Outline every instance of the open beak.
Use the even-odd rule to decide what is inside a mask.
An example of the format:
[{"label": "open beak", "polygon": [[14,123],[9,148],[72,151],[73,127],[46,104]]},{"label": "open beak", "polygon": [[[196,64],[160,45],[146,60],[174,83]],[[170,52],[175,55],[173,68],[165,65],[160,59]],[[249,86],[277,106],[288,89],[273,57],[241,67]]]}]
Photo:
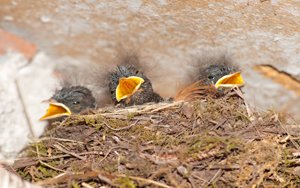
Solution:
[{"label": "open beak", "polygon": [[235,87],[235,86],[239,87],[244,85],[244,81],[242,77],[240,72],[237,72],[232,74],[226,75],[224,76],[217,81],[215,85],[216,88],[225,87],[229,88],[231,87]]},{"label": "open beak", "polygon": [[144,79],[140,77],[135,76],[131,76],[126,78],[124,77],[119,79],[119,83],[116,89],[116,98],[118,102],[121,101],[121,100],[131,96],[132,95],[139,89],[142,83],[144,83]]},{"label": "open beak", "polygon": [[40,118],[40,120],[46,120],[60,117],[65,116],[70,116],[71,114],[71,112],[69,108],[63,104],[61,103],[59,103],[54,100],[51,99],[46,102],[49,102],[49,106],[45,115]]}]

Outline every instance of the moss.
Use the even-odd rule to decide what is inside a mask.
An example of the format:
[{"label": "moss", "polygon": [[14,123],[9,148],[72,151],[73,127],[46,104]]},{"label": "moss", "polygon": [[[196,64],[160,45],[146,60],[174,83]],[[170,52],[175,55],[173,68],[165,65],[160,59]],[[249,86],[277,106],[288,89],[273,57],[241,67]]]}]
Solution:
[{"label": "moss", "polygon": [[292,155],[290,151],[289,150],[285,148],[284,150],[283,148],[283,160],[282,158],[283,162],[284,168],[287,168],[293,164],[293,161],[292,163],[290,159],[289,161],[289,156],[291,156]]},{"label": "moss", "polygon": [[169,135],[158,135],[153,141],[154,144],[160,146],[178,146],[179,144],[180,142],[181,144],[181,138],[177,138],[173,136]]},{"label": "moss", "polygon": [[219,147],[224,149],[219,151],[221,152],[219,153],[229,153],[234,150],[241,149],[242,147],[242,142],[239,140],[235,138],[226,138],[218,136],[200,136],[196,138],[190,143],[190,146],[188,152],[189,154],[198,153],[202,151],[209,151],[213,149]]},{"label": "moss", "polygon": [[78,182],[74,181],[73,180],[71,184],[72,188],[80,188],[81,187]]},{"label": "moss", "polygon": [[107,121],[106,119],[106,123],[112,128],[117,129],[124,127],[127,127],[129,124],[130,123],[126,120],[114,119],[109,119]]},{"label": "moss", "polygon": [[78,124],[82,121],[80,117],[81,116],[76,115],[72,115],[74,116],[71,116],[65,119],[63,124],[61,125],[64,126],[69,126]]},{"label": "moss", "polygon": [[225,143],[226,145],[225,150],[228,154],[229,153],[233,151],[240,150],[238,151],[243,151],[244,145],[243,141],[237,138],[232,138],[231,136],[230,138],[226,138]]},{"label": "moss", "polygon": [[127,116],[127,120],[131,120],[139,114],[140,113],[130,112],[132,113],[128,113]]},{"label": "moss", "polygon": [[45,142],[36,142],[34,146],[38,149],[40,157],[47,157],[48,155],[48,147],[43,143]]},{"label": "moss", "polygon": [[87,116],[86,116],[82,119],[84,119],[84,123],[87,125],[93,125],[97,124],[97,120],[94,118]]},{"label": "moss", "polygon": [[116,172],[118,169],[118,163],[115,159],[114,161],[110,160],[106,160],[104,164],[102,166],[103,170],[110,173]]},{"label": "moss", "polygon": [[31,181],[31,177],[29,173],[29,171],[18,169],[20,170],[15,171],[22,177],[22,179],[29,181]]},{"label": "moss", "polygon": [[143,125],[141,126],[136,126],[131,129],[132,131],[132,135],[137,135],[138,138],[142,143],[145,142],[153,140],[156,138],[155,133],[155,132],[149,130],[144,128],[145,126]]},{"label": "moss", "polygon": [[50,178],[54,177],[58,175],[58,172],[54,170],[50,169],[47,167],[45,167],[41,165],[42,166],[40,166],[37,168],[39,172],[43,173],[42,174],[42,177],[47,177],[47,178],[51,177]]},{"label": "moss", "polygon": [[198,136],[197,138],[193,139],[193,140],[190,144],[189,153],[198,153],[200,151],[206,151],[211,149],[215,147],[221,143],[221,138],[219,137],[206,136],[202,137]]},{"label": "moss", "polygon": [[36,157],[37,156],[36,149],[34,145],[33,145],[29,147],[26,151],[25,155],[28,157]]},{"label": "moss", "polygon": [[103,125],[101,124],[98,124],[94,125],[96,131],[98,131],[102,129],[103,127]]},{"label": "moss", "polygon": [[118,178],[117,181],[116,179],[114,183],[116,184],[121,188],[136,188],[137,186],[135,182],[129,178],[127,177],[120,177],[122,178]]}]

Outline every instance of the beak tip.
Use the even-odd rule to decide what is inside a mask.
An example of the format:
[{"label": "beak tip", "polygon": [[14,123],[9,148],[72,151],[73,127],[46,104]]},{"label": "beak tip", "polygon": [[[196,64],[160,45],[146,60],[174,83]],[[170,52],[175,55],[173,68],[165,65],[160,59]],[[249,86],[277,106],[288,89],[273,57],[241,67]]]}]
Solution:
[{"label": "beak tip", "polygon": [[49,120],[47,119],[52,119],[65,116],[70,116],[71,114],[71,112],[68,107],[61,103],[53,103],[50,98],[50,100],[47,101],[51,103],[50,104],[49,108],[48,108],[46,113],[40,118],[39,119],[40,121]]},{"label": "beak tip", "polygon": [[57,103],[57,101],[52,98],[48,98],[50,99],[42,100],[41,103]]}]

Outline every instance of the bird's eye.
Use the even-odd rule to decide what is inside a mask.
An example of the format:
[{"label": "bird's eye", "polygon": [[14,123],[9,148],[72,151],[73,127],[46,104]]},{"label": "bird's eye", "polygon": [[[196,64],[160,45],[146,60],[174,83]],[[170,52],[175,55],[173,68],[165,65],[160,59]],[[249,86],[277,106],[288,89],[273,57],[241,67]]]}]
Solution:
[{"label": "bird's eye", "polygon": [[209,74],[208,79],[213,79],[215,77],[211,75],[210,76]]},{"label": "bird's eye", "polygon": [[79,101],[74,101],[73,104],[76,105],[80,103]]}]

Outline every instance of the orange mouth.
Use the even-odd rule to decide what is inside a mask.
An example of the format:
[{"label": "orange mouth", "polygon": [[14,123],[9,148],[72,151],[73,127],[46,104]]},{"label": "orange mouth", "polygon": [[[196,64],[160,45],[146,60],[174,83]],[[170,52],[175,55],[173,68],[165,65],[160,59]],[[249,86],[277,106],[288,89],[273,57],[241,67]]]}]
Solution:
[{"label": "orange mouth", "polygon": [[39,119],[42,120],[47,120],[56,118],[66,116],[70,116],[71,114],[71,112],[69,108],[63,104],[61,103],[53,102],[49,102],[49,108],[48,108],[46,113]]},{"label": "orange mouth", "polygon": [[217,81],[215,85],[216,88],[224,87],[228,88],[237,86],[238,87],[243,86],[244,84],[244,79],[242,77],[240,72],[237,72],[232,74],[226,75],[224,76]]},{"label": "orange mouth", "polygon": [[140,87],[143,82],[144,84],[144,79],[136,76],[131,76],[126,78],[124,77],[119,79],[119,83],[116,89],[116,98],[119,103],[122,99],[123,99],[127,98],[134,94]]}]

